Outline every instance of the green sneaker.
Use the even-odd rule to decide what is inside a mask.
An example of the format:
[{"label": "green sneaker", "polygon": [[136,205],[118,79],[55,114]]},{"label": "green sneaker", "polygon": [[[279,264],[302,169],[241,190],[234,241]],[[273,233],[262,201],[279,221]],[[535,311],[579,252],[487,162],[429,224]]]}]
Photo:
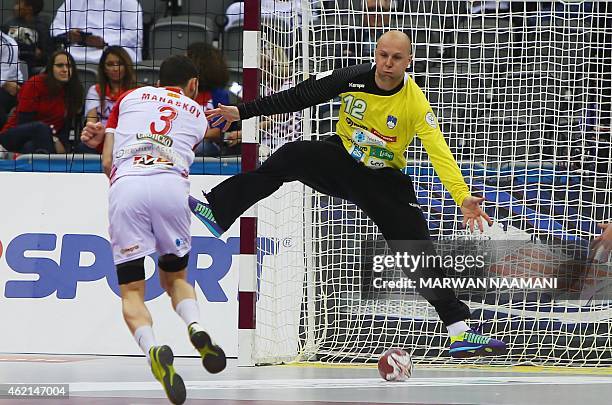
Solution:
[{"label": "green sneaker", "polygon": [[467,358],[479,356],[493,356],[507,354],[507,347],[505,342],[482,335],[478,330],[469,330],[451,338],[451,343],[449,352],[452,358]]},{"label": "green sneaker", "polygon": [[195,348],[200,354],[204,368],[210,373],[215,374],[224,370],[226,366],[226,356],[223,350],[218,345],[214,345],[209,335],[202,329],[200,325],[196,323],[193,323],[189,325],[188,329],[190,340]]},{"label": "green sneaker", "polygon": [[155,377],[162,385],[169,400],[174,404],[183,404],[186,399],[186,390],[185,385],[181,377],[175,371],[173,365],[174,356],[170,347],[166,345],[161,346],[154,346],[149,350],[149,354],[151,362],[151,369]]},{"label": "green sneaker", "polygon": [[219,238],[225,231],[217,222],[212,212],[210,205],[198,200],[191,196],[189,196],[188,201],[191,212],[204,224],[215,237]]}]

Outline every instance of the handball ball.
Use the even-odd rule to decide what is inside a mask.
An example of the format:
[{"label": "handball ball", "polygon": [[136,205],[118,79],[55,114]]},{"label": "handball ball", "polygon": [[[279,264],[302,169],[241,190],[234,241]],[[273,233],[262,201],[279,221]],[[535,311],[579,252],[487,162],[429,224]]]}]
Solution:
[{"label": "handball ball", "polygon": [[378,360],[378,369],[382,378],[388,381],[405,381],[412,376],[413,369],[413,365],[411,357],[406,351],[397,348],[393,348],[386,351]]},{"label": "handball ball", "polygon": [[222,119],[220,119],[215,121],[209,120],[208,119],[208,123],[211,128],[223,128],[226,122],[226,120]]}]

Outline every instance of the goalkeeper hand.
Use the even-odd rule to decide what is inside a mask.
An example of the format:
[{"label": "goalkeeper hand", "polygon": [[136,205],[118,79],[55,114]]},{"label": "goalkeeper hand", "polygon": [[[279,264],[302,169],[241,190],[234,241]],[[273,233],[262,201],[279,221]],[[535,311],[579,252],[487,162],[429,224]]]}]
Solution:
[{"label": "goalkeeper hand", "polygon": [[475,224],[476,223],[480,231],[484,233],[483,218],[491,226],[493,222],[486,212],[480,207],[480,203],[484,201],[483,197],[468,196],[464,200],[460,208],[462,212],[464,217],[462,222],[464,226],[469,226],[471,232],[473,232]]},{"label": "goalkeeper hand", "polygon": [[606,262],[612,250],[612,222],[605,224],[598,224],[599,228],[603,229],[603,232],[593,240],[591,247],[592,256],[596,260],[602,262]]},{"label": "goalkeeper hand", "polygon": [[240,120],[240,117],[238,108],[234,106],[226,106],[222,104],[218,104],[217,108],[212,109],[205,112],[207,118],[211,127],[215,128],[219,128],[223,131],[227,131],[227,130],[233,122]]}]

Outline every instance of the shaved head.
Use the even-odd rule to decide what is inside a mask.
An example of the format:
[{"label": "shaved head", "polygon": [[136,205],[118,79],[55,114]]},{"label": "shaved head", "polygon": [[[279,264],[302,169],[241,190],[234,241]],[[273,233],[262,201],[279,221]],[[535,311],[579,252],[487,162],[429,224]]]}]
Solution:
[{"label": "shaved head", "polygon": [[391,90],[403,82],[405,73],[412,60],[412,52],[411,41],[408,35],[399,31],[388,31],[379,38],[375,52],[375,58],[376,68],[375,81],[379,88],[386,90]]},{"label": "shaved head", "polygon": [[400,31],[395,30],[389,31],[383,34],[378,40],[377,44],[377,48],[382,45],[387,45],[391,44],[403,46],[408,51],[408,55],[412,55],[412,50],[411,41],[409,37],[404,33]]}]

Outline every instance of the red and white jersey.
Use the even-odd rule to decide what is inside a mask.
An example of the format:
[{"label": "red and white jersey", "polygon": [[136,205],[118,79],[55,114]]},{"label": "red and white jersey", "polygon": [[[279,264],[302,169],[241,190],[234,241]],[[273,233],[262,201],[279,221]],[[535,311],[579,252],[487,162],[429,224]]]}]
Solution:
[{"label": "red and white jersey", "polygon": [[193,100],[183,94],[181,89],[172,87],[160,88],[147,86],[127,92],[118,99],[109,117],[105,131],[114,133],[113,166],[111,173],[111,183],[121,177],[129,175],[151,175],[159,173],[175,172],[187,178],[194,156],[193,148],[201,142],[207,129],[208,123],[201,106]]}]

